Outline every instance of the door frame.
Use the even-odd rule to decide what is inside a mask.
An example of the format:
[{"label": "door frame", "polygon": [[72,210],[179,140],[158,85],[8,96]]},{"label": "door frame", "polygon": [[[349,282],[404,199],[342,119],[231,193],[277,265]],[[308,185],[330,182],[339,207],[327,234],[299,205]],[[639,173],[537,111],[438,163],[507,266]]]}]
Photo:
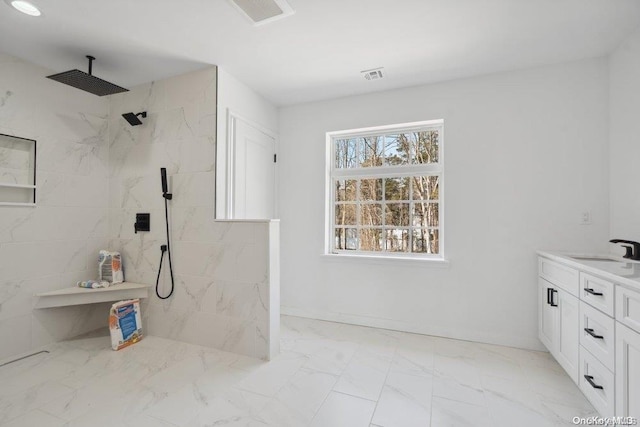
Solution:
[{"label": "door frame", "polygon": [[[241,115],[230,109],[227,109],[226,125],[227,129],[226,138],[226,174],[225,197],[226,207],[225,211],[227,219],[234,219],[235,214],[234,209],[235,182],[236,128],[237,122],[240,121],[274,140],[274,154],[278,157],[278,135],[260,124]],[[274,165],[274,200],[273,213],[275,219],[278,215],[278,162],[276,161]]]}]

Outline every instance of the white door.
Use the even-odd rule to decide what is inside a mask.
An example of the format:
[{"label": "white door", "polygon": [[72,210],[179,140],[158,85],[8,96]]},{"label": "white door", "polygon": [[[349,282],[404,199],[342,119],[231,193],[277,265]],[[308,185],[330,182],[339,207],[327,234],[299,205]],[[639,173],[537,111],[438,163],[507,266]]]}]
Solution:
[{"label": "white door", "polygon": [[616,415],[640,418],[640,334],[619,323],[616,323],[616,363],[615,368],[616,382]]},{"label": "white door", "polygon": [[231,205],[232,209],[232,219],[271,219],[275,217],[275,138],[261,130],[257,127],[237,117],[232,117],[232,125],[234,130],[232,139],[233,149],[233,176]]}]

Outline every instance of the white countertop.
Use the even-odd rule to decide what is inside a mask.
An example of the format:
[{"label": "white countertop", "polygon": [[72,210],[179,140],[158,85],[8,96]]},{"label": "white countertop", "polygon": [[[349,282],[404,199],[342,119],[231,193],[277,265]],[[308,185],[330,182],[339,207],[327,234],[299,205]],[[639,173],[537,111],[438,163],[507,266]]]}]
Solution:
[{"label": "white countertop", "polygon": [[[545,257],[575,268],[601,277],[640,291],[640,261],[633,261],[621,257],[608,254],[588,254],[570,253],[554,251],[544,251],[538,250],[538,255]],[[572,256],[587,257],[599,257],[615,259],[615,262],[607,261],[587,260],[583,260],[572,258]]]}]

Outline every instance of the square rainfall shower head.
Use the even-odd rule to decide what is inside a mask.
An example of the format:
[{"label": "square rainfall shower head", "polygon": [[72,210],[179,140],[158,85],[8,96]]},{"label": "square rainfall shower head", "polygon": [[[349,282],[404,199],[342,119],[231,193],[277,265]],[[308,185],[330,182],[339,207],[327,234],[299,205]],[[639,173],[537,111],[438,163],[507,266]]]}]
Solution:
[{"label": "square rainfall shower head", "polygon": [[71,86],[91,93],[98,96],[104,96],[129,91],[126,89],[84,72],[77,69],[68,71],[48,76],[46,77],[51,79]]}]

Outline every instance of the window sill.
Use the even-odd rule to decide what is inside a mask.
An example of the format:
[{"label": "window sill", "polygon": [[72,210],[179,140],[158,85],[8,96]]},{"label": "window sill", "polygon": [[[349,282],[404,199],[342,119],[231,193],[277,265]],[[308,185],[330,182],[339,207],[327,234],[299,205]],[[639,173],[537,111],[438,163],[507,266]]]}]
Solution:
[{"label": "window sill", "polygon": [[372,264],[376,265],[391,264],[397,265],[401,264],[424,267],[446,268],[450,268],[450,261],[443,259],[412,257],[398,257],[386,256],[364,255],[334,254],[322,254],[321,256],[324,260],[332,262],[357,263]]}]

